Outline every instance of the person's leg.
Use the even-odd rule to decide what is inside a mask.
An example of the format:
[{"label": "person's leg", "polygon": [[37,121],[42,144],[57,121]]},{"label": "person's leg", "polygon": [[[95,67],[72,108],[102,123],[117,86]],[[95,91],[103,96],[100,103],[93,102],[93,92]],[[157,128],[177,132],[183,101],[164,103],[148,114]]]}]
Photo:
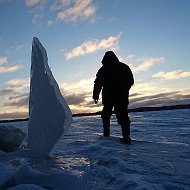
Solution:
[{"label": "person's leg", "polygon": [[103,125],[104,135],[105,136],[109,136],[110,134],[110,116],[111,118],[113,106],[111,105],[104,105],[101,115]]},{"label": "person's leg", "polygon": [[122,143],[130,144],[131,141],[130,136],[130,124],[131,122],[128,116],[128,106],[126,105],[115,105],[114,107],[116,116],[117,118],[118,124],[121,125],[122,135],[123,135],[123,139],[120,140],[121,144]]}]

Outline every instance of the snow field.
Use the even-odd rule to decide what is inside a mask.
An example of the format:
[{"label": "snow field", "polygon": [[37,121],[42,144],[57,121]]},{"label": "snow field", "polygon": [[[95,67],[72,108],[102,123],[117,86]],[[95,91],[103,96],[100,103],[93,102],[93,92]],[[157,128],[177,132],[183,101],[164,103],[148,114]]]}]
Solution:
[{"label": "snow field", "polygon": [[[106,138],[101,136],[102,132],[102,126],[100,116],[74,118],[74,122],[67,133],[63,136],[57,144],[52,154],[49,158],[42,158],[38,157],[25,150],[15,152],[6,154],[0,152],[0,161],[3,168],[7,167],[10,169],[0,169],[7,172],[7,176],[2,177],[4,182],[12,175],[17,175],[21,169],[24,177],[19,177],[20,181],[17,181],[12,189],[23,188],[25,182],[27,187],[31,184],[36,185],[31,188],[40,188],[65,189],[65,183],[69,184],[71,188],[76,189],[99,190],[121,190],[148,189],[146,190],[157,189],[159,190],[166,189],[190,190],[190,123],[190,109],[178,110],[138,113],[130,113],[132,122],[131,129],[131,136],[133,140],[131,145],[126,145],[118,143],[118,139],[121,135],[121,130],[114,115],[111,120],[111,134],[115,138]],[[27,122],[18,122],[13,125],[19,127],[27,132]],[[25,181],[24,176],[30,176],[32,172],[33,176],[30,182]],[[38,178],[41,178],[40,183]],[[43,181],[48,181],[48,184]]]}]

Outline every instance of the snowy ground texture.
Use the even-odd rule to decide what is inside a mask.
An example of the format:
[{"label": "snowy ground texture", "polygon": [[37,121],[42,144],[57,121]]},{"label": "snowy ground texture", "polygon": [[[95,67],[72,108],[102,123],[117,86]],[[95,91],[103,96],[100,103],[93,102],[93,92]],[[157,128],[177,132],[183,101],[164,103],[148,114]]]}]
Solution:
[{"label": "snowy ground texture", "polygon": [[[110,138],[102,137],[102,128],[100,116],[74,118],[74,122],[66,135],[62,137],[56,146],[50,158],[40,158],[25,150],[9,153],[0,152],[0,189],[19,190],[25,189],[34,190],[47,189],[66,190],[70,189],[103,190],[139,190],[143,189],[152,190],[152,189],[165,190],[173,189],[177,190],[190,189],[190,109],[184,110],[177,110],[153,112],[135,113],[130,113],[131,121],[131,136],[133,140],[131,145],[125,145],[118,142],[121,135],[121,130],[117,123],[115,116],[112,117],[111,135],[115,137]],[[16,122],[11,124],[22,129],[27,132],[27,122]]]}]

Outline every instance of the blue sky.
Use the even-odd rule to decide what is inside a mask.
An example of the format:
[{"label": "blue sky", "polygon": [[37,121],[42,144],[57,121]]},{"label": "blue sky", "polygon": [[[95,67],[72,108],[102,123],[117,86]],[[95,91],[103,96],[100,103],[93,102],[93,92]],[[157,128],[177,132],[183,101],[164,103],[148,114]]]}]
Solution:
[{"label": "blue sky", "polygon": [[190,15],[190,0],[93,0],[0,0],[0,94],[1,98],[0,105],[0,119],[24,118],[28,116],[28,102],[32,37],[37,36],[47,51],[50,66],[63,94],[69,105],[73,113],[88,112],[92,112],[101,110],[101,102],[97,105],[93,104],[92,97],[93,83],[97,71],[101,66],[101,60],[105,52],[109,50],[114,50],[120,61],[124,62],[130,66],[134,75],[135,83],[130,92],[130,107],[173,105],[190,103],[190,89],[189,85],[190,79],[190,25],[189,21]]}]

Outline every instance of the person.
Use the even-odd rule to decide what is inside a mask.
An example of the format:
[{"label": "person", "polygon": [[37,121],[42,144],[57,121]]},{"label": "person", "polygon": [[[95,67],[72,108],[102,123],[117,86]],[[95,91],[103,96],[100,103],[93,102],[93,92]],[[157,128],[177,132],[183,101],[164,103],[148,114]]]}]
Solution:
[{"label": "person", "polygon": [[99,99],[99,95],[102,89],[102,99],[103,109],[101,115],[103,126],[103,136],[110,136],[110,118],[112,114],[113,107],[117,118],[118,125],[121,125],[122,134],[123,138],[119,139],[121,143],[129,144],[131,143],[130,132],[130,124],[131,122],[128,116],[129,93],[130,88],[134,84],[134,80],[132,72],[129,66],[119,61],[119,60],[113,51],[109,51],[105,53],[105,54],[102,60],[102,67],[97,71],[96,78],[94,82],[93,95],[93,99],[97,105]]}]

